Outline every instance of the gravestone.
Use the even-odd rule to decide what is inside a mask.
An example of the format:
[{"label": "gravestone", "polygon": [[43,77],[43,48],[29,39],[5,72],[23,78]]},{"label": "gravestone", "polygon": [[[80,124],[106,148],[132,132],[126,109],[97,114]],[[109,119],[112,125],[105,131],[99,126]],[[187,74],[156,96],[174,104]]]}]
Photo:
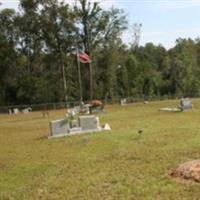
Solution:
[{"label": "gravestone", "polygon": [[70,126],[68,120],[66,119],[58,119],[60,120],[55,120],[50,122],[50,136],[55,136],[63,134],[65,134],[69,133]]},{"label": "gravestone", "polygon": [[18,114],[19,113],[19,109],[18,108],[14,108],[13,111],[14,114]]},{"label": "gravestone", "polygon": [[33,108],[29,107],[24,109],[23,108],[22,113],[27,114],[31,112],[33,110],[31,109]]},{"label": "gravestone", "polygon": [[80,116],[79,119],[79,125],[83,131],[92,130],[96,130],[101,129],[99,122],[99,118],[93,115],[89,115],[87,116]]},{"label": "gravestone", "polygon": [[78,120],[72,119],[74,120],[66,119],[61,119],[50,122],[50,134],[49,138],[53,138],[67,136],[79,134],[82,134],[92,132],[98,132],[104,130],[111,130],[111,129],[108,124],[102,127],[100,125],[99,118],[93,115],[86,115],[84,116],[80,116]]},{"label": "gravestone", "polygon": [[193,106],[191,100],[188,98],[182,98],[180,102],[182,112],[183,111],[191,110]]},{"label": "gravestone", "polygon": [[128,99],[124,98],[123,99],[122,98],[120,102],[122,106],[126,105],[127,104],[127,100]]},{"label": "gravestone", "polygon": [[10,115],[13,114],[12,109],[9,109],[9,113]]}]

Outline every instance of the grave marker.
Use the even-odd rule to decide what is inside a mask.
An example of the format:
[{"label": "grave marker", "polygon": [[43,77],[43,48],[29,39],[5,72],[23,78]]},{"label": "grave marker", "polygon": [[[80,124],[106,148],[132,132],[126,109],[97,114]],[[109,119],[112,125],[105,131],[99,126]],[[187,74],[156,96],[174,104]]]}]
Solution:
[{"label": "grave marker", "polygon": [[50,136],[55,136],[63,134],[65,134],[69,133],[69,129],[70,127],[69,123],[67,119],[58,119],[60,120],[55,120],[50,122]]},{"label": "grave marker", "polygon": [[122,106],[127,105],[127,100],[128,99],[124,98],[123,99],[122,98],[120,102]]},{"label": "grave marker", "polygon": [[97,130],[101,128],[99,122],[99,118],[93,115],[90,115],[86,116],[80,116],[79,119],[79,125],[82,129],[83,131],[90,130]]},{"label": "grave marker", "polygon": [[9,109],[9,113],[10,115],[13,114],[12,109]]},{"label": "grave marker", "polygon": [[22,113],[27,114],[31,112],[33,110],[31,109],[33,108],[29,107],[24,109],[23,108]]},{"label": "grave marker", "polygon": [[182,98],[180,102],[181,108],[182,111],[186,111],[191,110],[193,106],[191,100],[188,98]]},{"label": "grave marker", "polygon": [[14,108],[13,111],[14,114],[18,114],[19,113],[19,109],[18,108]]},{"label": "grave marker", "polygon": [[61,119],[50,122],[50,134],[49,138],[61,137],[66,136],[78,134],[80,134],[92,132],[97,132],[105,130],[107,131],[111,130],[110,126],[107,124],[101,127],[100,125],[99,118],[93,115],[88,115],[90,116],[80,116],[78,120],[79,121],[75,120]]}]

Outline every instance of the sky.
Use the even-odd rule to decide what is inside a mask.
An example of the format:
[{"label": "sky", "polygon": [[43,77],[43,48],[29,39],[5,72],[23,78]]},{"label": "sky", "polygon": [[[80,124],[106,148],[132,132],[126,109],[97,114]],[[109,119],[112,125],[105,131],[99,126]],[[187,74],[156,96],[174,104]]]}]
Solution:
[{"label": "sky", "polygon": [[[127,15],[128,20],[129,24],[129,29],[125,32],[123,36],[123,40],[127,43],[131,42],[131,35],[133,35],[133,27],[132,29],[134,23],[142,23],[140,44],[143,45],[148,42],[152,42],[157,45],[161,44],[167,48],[174,47],[176,38],[190,38],[194,39],[200,36],[200,0],[98,0],[104,9],[108,9],[112,6],[123,9]],[[17,0],[0,0],[1,4],[0,8],[12,8],[17,9],[19,1]],[[67,2],[71,3],[75,0],[64,0]]]}]

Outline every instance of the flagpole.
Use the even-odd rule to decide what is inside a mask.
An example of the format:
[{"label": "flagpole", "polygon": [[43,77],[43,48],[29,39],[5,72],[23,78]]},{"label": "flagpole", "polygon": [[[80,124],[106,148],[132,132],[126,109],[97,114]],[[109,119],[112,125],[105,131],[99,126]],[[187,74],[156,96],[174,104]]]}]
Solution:
[{"label": "flagpole", "polygon": [[64,93],[64,98],[66,106],[67,104],[67,99],[68,101],[67,92],[67,84],[66,79],[65,66],[63,57],[63,53],[60,45],[61,60],[62,68],[63,83]]},{"label": "flagpole", "polygon": [[92,65],[90,61],[89,65],[90,79],[90,100],[93,100],[93,74]]},{"label": "flagpole", "polygon": [[80,62],[79,58],[78,47],[76,51],[77,56],[77,60],[78,72],[78,78],[79,84],[80,98],[81,103],[83,101],[82,92],[82,86],[81,75],[80,66]]}]

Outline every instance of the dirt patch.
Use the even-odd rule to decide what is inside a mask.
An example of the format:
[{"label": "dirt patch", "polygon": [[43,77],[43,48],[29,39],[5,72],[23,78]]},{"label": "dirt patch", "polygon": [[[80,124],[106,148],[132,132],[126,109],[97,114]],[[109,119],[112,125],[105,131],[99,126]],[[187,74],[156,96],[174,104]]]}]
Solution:
[{"label": "dirt patch", "polygon": [[200,183],[200,160],[191,160],[193,161],[189,161],[184,163],[180,165],[174,170],[170,173],[171,176],[185,181],[192,181]]}]

